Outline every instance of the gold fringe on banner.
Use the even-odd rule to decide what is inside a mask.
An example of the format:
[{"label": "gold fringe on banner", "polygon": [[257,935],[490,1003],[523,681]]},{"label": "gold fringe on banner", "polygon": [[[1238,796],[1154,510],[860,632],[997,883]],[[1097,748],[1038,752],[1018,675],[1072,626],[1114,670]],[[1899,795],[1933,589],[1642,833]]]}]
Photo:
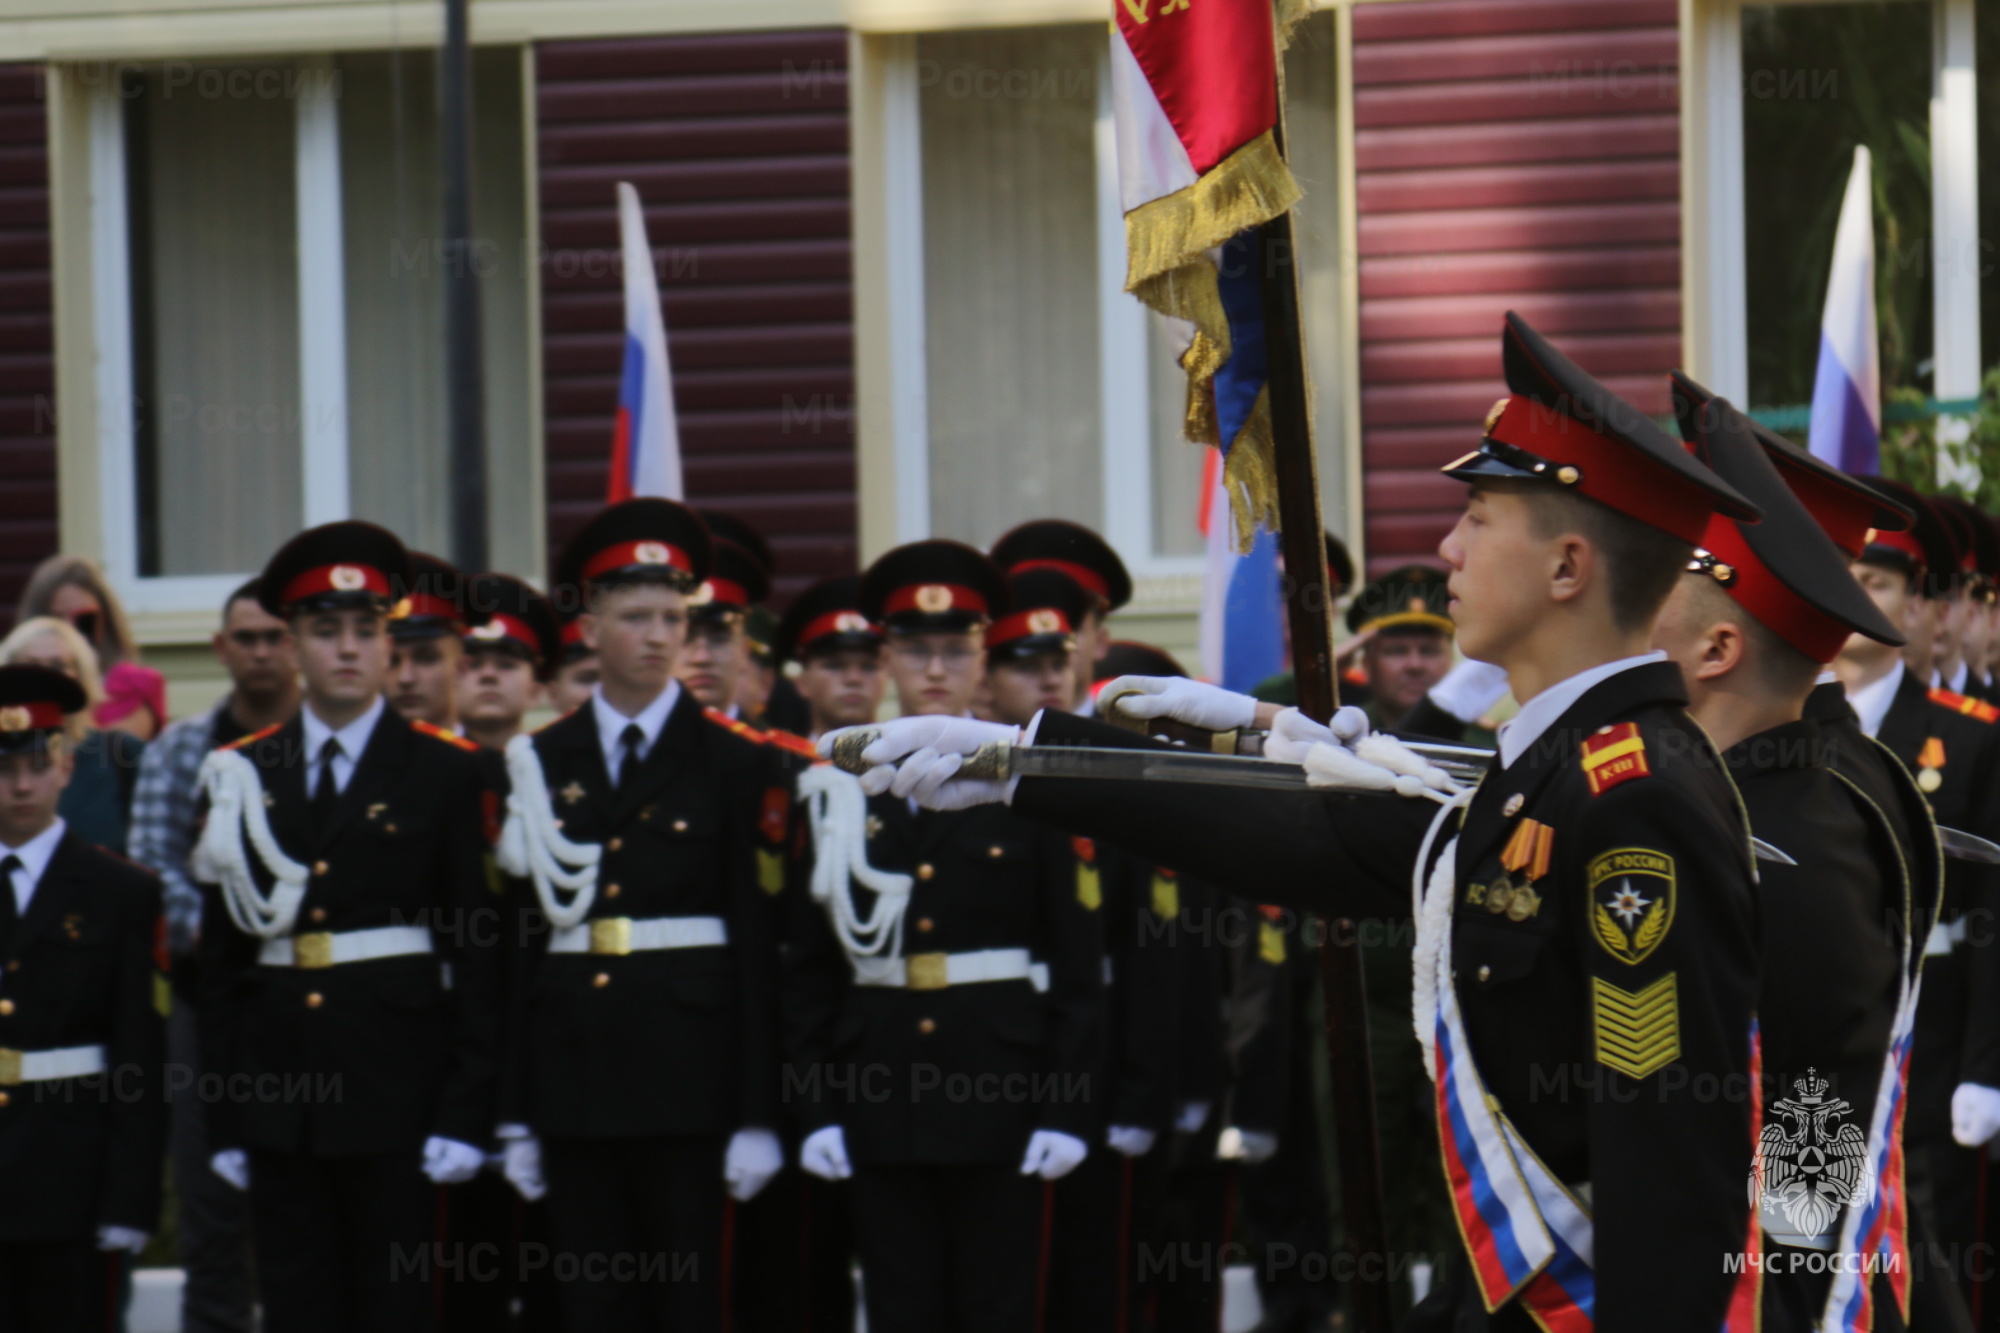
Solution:
[{"label": "gold fringe on banner", "polygon": [[1258,527],[1279,531],[1273,433],[1267,387],[1260,391],[1250,416],[1226,455],[1223,479],[1234,517],[1234,536],[1237,554],[1248,554]]},{"label": "gold fringe on banner", "polygon": [[1138,293],[1147,281],[1180,268],[1228,239],[1290,209],[1301,197],[1299,188],[1278,150],[1269,130],[1236,150],[1192,185],[1139,206],[1125,215],[1128,249],[1127,291]]}]

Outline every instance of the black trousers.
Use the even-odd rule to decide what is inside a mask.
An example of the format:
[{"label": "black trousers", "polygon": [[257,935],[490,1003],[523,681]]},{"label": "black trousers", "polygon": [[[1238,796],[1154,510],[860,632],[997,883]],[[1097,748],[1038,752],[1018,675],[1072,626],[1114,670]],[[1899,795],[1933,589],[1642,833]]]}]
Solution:
[{"label": "black trousers", "polygon": [[1152,1256],[1147,1217],[1157,1218],[1162,1203],[1164,1142],[1144,1157],[1132,1159],[1106,1146],[1096,1147],[1077,1169],[1055,1183],[1053,1221],[1045,1327],[1055,1333],[1120,1333],[1139,1324],[1134,1281],[1142,1256]]},{"label": "black trousers", "polygon": [[132,1257],[126,1252],[104,1253],[89,1239],[69,1242],[0,1242],[0,1330],[13,1333],[115,1333],[122,1331],[122,1288]]},{"label": "black trousers", "polygon": [[846,1183],[822,1180],[795,1168],[787,1168],[774,1177],[755,1198],[734,1208],[730,1326],[733,1333],[852,1333],[854,1322],[853,1244]]},{"label": "black trousers", "polygon": [[200,1073],[196,1009],[191,996],[183,994],[177,970],[175,1000],[168,1022],[171,1102],[170,1152],[177,1207],[177,1248],[184,1274],[181,1316],[182,1333],[250,1333],[254,1303],[248,1200],[211,1170],[202,1103],[195,1093]]},{"label": "black trousers", "polygon": [[725,1137],[717,1135],[605,1140],[546,1139],[542,1146],[553,1245],[549,1268],[560,1286],[565,1327],[589,1333],[711,1333],[723,1323],[725,1187],[722,1174]]},{"label": "black trousers", "polygon": [[427,1333],[434,1325],[446,1269],[440,1262],[440,1189],[421,1173],[419,1153],[339,1158],[322,1158],[252,1149],[250,1199],[258,1284],[266,1333]]},{"label": "black trousers", "polygon": [[863,1269],[863,1286],[870,1333],[1033,1333],[1045,1301],[1046,1219],[1052,1203],[1048,1184],[1009,1165],[857,1165],[851,1183],[856,1241]]}]

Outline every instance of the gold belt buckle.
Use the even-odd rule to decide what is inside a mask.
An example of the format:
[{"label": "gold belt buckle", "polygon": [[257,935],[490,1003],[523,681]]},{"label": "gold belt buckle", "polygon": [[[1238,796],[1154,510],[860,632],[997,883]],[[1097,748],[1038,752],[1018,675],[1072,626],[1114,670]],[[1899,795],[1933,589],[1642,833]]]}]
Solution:
[{"label": "gold belt buckle", "polygon": [[592,919],[591,924],[591,943],[590,952],[594,955],[623,956],[631,953],[632,923],[630,917]]},{"label": "gold belt buckle", "polygon": [[16,1085],[22,1082],[22,1070],[23,1052],[17,1049],[0,1048],[0,1085]]},{"label": "gold belt buckle", "polygon": [[906,987],[912,990],[933,990],[946,988],[948,984],[947,967],[948,955],[940,951],[906,956]]},{"label": "gold belt buckle", "polygon": [[294,936],[294,966],[303,969],[322,969],[334,966],[333,949],[334,935],[329,932],[316,932]]}]

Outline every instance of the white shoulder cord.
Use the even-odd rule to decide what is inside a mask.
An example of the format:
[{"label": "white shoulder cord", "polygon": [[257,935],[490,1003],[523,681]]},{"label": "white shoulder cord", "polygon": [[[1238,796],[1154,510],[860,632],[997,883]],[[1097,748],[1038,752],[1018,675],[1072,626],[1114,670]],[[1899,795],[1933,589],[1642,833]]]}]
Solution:
[{"label": "white shoulder cord", "polygon": [[[508,813],[496,851],[496,861],[506,873],[531,879],[542,909],[554,929],[575,926],[586,917],[595,897],[602,850],[598,844],[573,842],[563,836],[557,824],[539,757],[529,734],[518,734],[509,741],[505,751],[510,787]],[[573,894],[566,904],[557,899],[558,890]]]},{"label": "white shoulder cord", "polygon": [[1450,922],[1456,891],[1456,834],[1447,843],[1429,872],[1427,884],[1425,868],[1437,836],[1454,812],[1468,806],[1477,788],[1464,789],[1442,804],[1425,835],[1413,869],[1413,913],[1416,924],[1416,942],[1413,955],[1413,1018],[1416,1035],[1423,1049],[1426,1074],[1436,1080],[1435,1028],[1441,972],[1450,939]]},{"label": "white shoulder cord", "polygon": [[[875,868],[866,859],[867,800],[857,778],[827,764],[816,765],[799,774],[798,797],[806,805],[816,851],[811,883],[811,898],[823,905],[858,978],[887,975],[902,956],[903,922],[913,882],[909,875]],[[855,904],[852,886],[856,882],[878,895],[871,914],[864,918]]]},{"label": "white shoulder cord", "polygon": [[[219,883],[230,918],[243,933],[269,940],[290,933],[305,892],[308,868],[286,856],[271,833],[260,776],[252,763],[237,750],[219,749],[209,753],[200,768],[200,778],[210,803],[206,825],[189,866],[196,879]],[[248,857],[251,849],[273,877],[273,889],[268,899],[259,889]],[[250,849],[243,845],[246,832]]]}]

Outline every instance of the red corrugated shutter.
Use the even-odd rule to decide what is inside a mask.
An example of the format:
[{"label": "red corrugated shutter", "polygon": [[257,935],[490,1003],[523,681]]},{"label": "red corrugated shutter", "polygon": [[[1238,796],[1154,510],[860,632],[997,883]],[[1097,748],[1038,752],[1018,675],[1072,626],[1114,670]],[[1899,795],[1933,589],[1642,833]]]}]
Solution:
[{"label": "red corrugated shutter", "polygon": [[22,585],[33,566],[58,548],[55,454],[54,377],[44,75],[41,66],[0,66],[0,630],[10,625]]},{"label": "red corrugated shutter", "polygon": [[1367,544],[1371,568],[1431,556],[1462,505],[1462,487],[1435,470],[1475,444],[1484,413],[1502,392],[1498,336],[1504,311],[1515,308],[1591,372],[1656,415],[1668,410],[1665,376],[1680,357],[1677,29],[1675,0],[1417,0],[1355,6],[1353,23],[1363,440]]},{"label": "red corrugated shutter", "polygon": [[839,29],[549,44],[536,51],[549,536],[552,553],[603,500],[622,351],[622,310],[614,184],[629,179],[643,197],[661,281],[689,498],[736,514],[763,530],[777,551],[781,598],[821,574],[852,571],[856,557],[847,38]]}]

